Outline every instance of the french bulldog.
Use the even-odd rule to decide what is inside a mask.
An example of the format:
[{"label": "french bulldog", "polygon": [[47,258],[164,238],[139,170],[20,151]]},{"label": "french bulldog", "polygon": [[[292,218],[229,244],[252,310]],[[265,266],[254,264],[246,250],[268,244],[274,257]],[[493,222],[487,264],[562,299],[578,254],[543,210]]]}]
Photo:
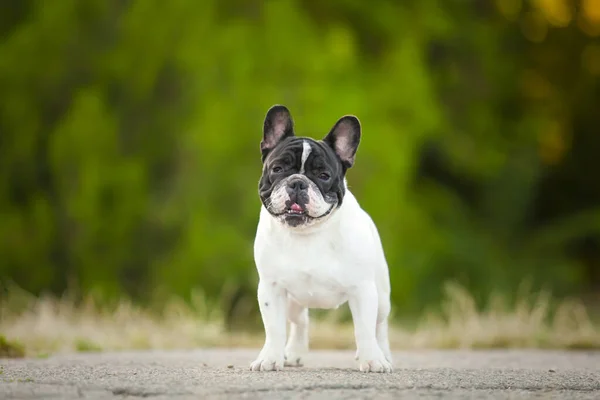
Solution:
[{"label": "french bulldog", "polygon": [[[309,334],[309,308],[333,309],[348,302],[353,320],[359,370],[365,372],[392,372],[392,360],[388,336],[388,316],[391,309],[389,271],[378,232],[371,218],[361,207],[348,188],[345,174],[353,166],[361,135],[361,124],[355,116],[347,115],[338,120],[323,140],[295,136],[292,116],[285,106],[275,105],[268,110],[263,124],[263,137],[260,145],[263,165],[258,194],[262,203],[254,246],[254,257],[259,279],[257,295],[265,333],[264,345],[257,359],[249,365],[252,371],[267,371],[280,370],[287,366],[300,366],[308,350]],[[290,324],[289,338],[286,337],[288,320]]]}]

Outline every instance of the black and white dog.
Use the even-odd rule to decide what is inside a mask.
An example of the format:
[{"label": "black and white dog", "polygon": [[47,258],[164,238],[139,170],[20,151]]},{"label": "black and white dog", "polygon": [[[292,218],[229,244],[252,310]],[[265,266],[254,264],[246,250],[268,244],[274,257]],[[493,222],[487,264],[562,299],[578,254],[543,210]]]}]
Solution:
[{"label": "black and white dog", "polygon": [[[345,178],[346,170],[353,165],[361,134],[360,122],[355,116],[345,116],[338,120],[326,137],[321,141],[295,136],[293,121],[286,106],[276,105],[269,109],[265,118],[261,145],[263,170],[259,185],[259,193],[262,204],[254,247],[254,257],[259,276],[258,299],[266,336],[264,347],[250,368],[255,371],[281,370],[284,365],[301,365],[302,358],[308,350],[308,308],[336,308],[348,301],[352,315],[360,370],[366,372],[392,372],[392,362],[388,336],[388,317],[390,310],[390,285],[388,268],[377,229],[371,219],[348,189]],[[290,323],[290,334],[286,344],[286,329],[288,319]]]}]

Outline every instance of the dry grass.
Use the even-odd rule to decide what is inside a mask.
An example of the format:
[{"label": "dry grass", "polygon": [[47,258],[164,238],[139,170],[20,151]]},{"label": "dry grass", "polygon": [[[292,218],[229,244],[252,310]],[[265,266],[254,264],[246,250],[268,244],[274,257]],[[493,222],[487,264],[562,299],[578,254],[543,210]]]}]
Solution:
[{"label": "dry grass", "polygon": [[492,296],[486,309],[479,310],[470,294],[457,285],[449,284],[446,288],[446,299],[443,305],[441,315],[427,315],[417,329],[411,336],[411,345],[415,347],[459,348],[546,348],[579,349],[600,348],[600,329],[591,320],[583,304],[576,300],[565,300],[551,308],[551,297],[546,293],[532,294],[525,291],[518,297],[513,307],[509,307],[501,295]]},{"label": "dry grass", "polygon": [[[213,347],[260,347],[263,339],[262,334],[225,332],[222,316],[201,296],[196,296],[191,306],[178,301],[171,301],[161,318],[126,301],[122,302],[112,311],[102,311],[91,299],[77,307],[69,298],[59,299],[49,297],[35,298],[13,290],[0,309],[0,333],[10,341],[21,343],[29,356],[42,356],[56,352]],[[483,310],[477,308],[471,296],[459,286],[448,285],[441,313],[426,315],[414,330],[404,330],[397,326],[392,326],[390,336],[393,349],[435,348],[498,348],[517,347],[540,348],[600,348],[600,329],[592,323],[581,303],[566,300],[553,309],[548,295],[522,295],[513,307],[508,307],[501,297],[492,298],[488,307]],[[353,332],[351,324],[339,322],[340,312],[333,312],[311,322],[311,348],[354,349]]]}]

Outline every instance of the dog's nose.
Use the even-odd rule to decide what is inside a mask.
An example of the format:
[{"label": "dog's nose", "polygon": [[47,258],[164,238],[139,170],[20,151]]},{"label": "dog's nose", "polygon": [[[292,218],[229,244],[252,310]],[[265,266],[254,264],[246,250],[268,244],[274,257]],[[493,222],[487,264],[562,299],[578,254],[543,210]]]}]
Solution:
[{"label": "dog's nose", "polygon": [[309,187],[307,183],[304,179],[298,178],[294,179],[292,179],[288,184],[288,189],[294,191],[300,191],[305,190]]}]

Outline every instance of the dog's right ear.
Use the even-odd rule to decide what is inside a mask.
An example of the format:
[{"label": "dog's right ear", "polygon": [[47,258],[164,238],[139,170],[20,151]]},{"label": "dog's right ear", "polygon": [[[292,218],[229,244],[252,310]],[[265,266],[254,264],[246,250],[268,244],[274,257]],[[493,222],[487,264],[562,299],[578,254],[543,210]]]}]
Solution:
[{"label": "dog's right ear", "polygon": [[262,161],[264,162],[268,153],[276,147],[279,142],[288,137],[294,136],[293,125],[293,121],[289,111],[284,105],[273,105],[268,111],[264,120],[263,133],[263,139],[261,142],[260,146],[262,154]]}]

